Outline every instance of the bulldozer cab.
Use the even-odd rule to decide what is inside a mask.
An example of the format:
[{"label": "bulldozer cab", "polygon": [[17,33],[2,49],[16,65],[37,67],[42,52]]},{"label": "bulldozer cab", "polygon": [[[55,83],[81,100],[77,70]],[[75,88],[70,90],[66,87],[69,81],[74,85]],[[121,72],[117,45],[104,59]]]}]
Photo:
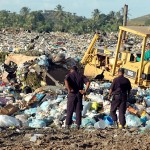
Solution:
[{"label": "bulldozer cab", "polygon": [[[81,63],[85,65],[85,67],[84,74],[89,77],[96,78],[94,77],[100,74],[105,70],[104,75],[105,79],[108,80],[112,81],[117,75],[119,67],[120,68],[124,68],[125,70],[125,75],[131,82],[133,87],[141,86],[142,87],[150,87],[150,62],[149,60],[145,61],[144,58],[147,40],[150,36],[150,27],[140,26],[120,26],[119,29],[118,41],[117,43],[116,50],[111,49],[113,50],[106,48],[108,47],[104,47],[100,49],[94,47],[94,46],[96,42],[100,37],[100,35],[96,33],[82,60],[81,59]],[[123,33],[126,32],[129,34],[133,34],[142,38],[142,47],[140,52],[132,51],[130,51],[130,48],[125,50],[126,49],[122,49],[123,40]],[[135,56],[135,52],[140,58],[140,60],[138,63]]]}]

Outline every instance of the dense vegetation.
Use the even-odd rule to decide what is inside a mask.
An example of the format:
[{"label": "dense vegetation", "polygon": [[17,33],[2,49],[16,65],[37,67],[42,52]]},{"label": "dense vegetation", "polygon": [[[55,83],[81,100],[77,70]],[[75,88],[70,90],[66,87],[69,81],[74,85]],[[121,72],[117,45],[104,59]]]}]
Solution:
[{"label": "dense vegetation", "polygon": [[11,27],[16,29],[17,28],[21,28],[39,31],[40,32],[45,31],[49,32],[50,31],[54,31],[69,32],[81,34],[84,33],[88,33],[93,32],[97,30],[106,31],[116,31],[118,30],[118,26],[122,24],[123,19],[122,10],[118,12],[111,11],[110,13],[106,15],[107,14],[102,13],[97,9],[96,9],[92,12],[92,16],[90,19],[86,19],[88,18],[78,16],[74,13],[65,12],[63,7],[61,5],[57,5],[59,6],[56,6],[55,10],[46,11],[31,11],[29,8],[25,7],[22,8],[19,13],[7,11],[5,10],[0,11],[0,28],[7,28]]}]

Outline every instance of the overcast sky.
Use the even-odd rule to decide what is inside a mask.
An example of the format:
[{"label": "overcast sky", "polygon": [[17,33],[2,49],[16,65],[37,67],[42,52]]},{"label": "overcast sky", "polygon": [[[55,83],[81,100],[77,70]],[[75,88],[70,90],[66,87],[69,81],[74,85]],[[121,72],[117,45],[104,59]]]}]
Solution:
[{"label": "overcast sky", "polygon": [[73,12],[79,15],[87,17],[91,17],[91,12],[95,9],[99,9],[102,13],[106,13],[106,14],[113,10],[113,11],[117,11],[121,9],[124,5],[124,4],[128,4],[130,12],[129,10],[130,15],[129,18],[133,18],[145,15],[150,14],[150,0],[0,0],[0,10],[7,10],[20,12],[19,11],[21,7],[26,6],[33,10],[51,10],[55,8],[57,6],[55,5],[61,4],[64,8],[64,10],[69,12]]}]

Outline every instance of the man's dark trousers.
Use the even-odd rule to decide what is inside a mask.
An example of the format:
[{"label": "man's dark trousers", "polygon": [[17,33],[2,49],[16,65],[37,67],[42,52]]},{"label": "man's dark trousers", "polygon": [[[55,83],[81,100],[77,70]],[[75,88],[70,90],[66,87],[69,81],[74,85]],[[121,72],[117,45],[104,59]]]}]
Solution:
[{"label": "man's dark trousers", "polygon": [[66,125],[71,125],[72,123],[72,118],[73,112],[76,112],[76,123],[79,127],[81,124],[81,120],[82,114],[81,116],[82,112],[82,95],[80,93],[74,94],[76,93],[70,93],[68,94],[67,109],[67,114],[66,121]]},{"label": "man's dark trousers", "polygon": [[113,99],[111,103],[111,107],[110,114],[113,120],[113,121],[117,121],[117,117],[116,112],[118,108],[119,110],[119,121],[122,126],[125,126],[126,122],[125,117],[126,109],[126,105],[127,95],[115,95],[114,94]]}]

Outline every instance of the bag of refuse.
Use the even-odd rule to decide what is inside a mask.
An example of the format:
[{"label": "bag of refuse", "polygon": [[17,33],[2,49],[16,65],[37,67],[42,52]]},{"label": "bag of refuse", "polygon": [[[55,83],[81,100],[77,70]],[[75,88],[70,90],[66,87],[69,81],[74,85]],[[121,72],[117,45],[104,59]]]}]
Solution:
[{"label": "bag of refuse", "polygon": [[149,96],[150,94],[150,88],[147,88],[145,92],[147,93],[145,94]]},{"label": "bag of refuse", "polygon": [[43,66],[49,66],[48,58],[44,55],[40,56],[39,60],[38,65]]},{"label": "bag of refuse", "polygon": [[91,108],[92,110],[96,110],[97,112],[99,105],[97,102],[92,102]]},{"label": "bag of refuse", "polygon": [[104,83],[99,86],[102,88],[109,88],[111,85],[111,83]]},{"label": "bag of refuse", "polygon": [[126,122],[127,126],[132,127],[137,127],[141,126],[142,123],[139,117],[138,117],[130,114],[126,116]]},{"label": "bag of refuse", "polygon": [[29,127],[36,128],[41,128],[46,127],[46,122],[44,120],[32,119],[31,123],[30,121],[29,123]]},{"label": "bag of refuse", "polygon": [[90,87],[90,89],[100,89],[100,85],[99,84],[95,82],[91,82]]},{"label": "bag of refuse", "polygon": [[41,111],[42,109],[45,113],[46,112],[50,110],[50,105],[51,105],[50,101],[46,101],[44,102],[40,105]]},{"label": "bag of refuse", "polygon": [[56,102],[59,103],[64,100],[62,97],[57,97]]},{"label": "bag of refuse", "polygon": [[111,117],[109,116],[104,116],[104,121],[106,125],[113,125],[113,121]]},{"label": "bag of refuse", "polygon": [[144,125],[146,123],[147,119],[147,118],[148,117],[144,116],[140,118],[141,121]]},{"label": "bag of refuse", "polygon": [[16,115],[15,118],[21,121],[22,126],[28,126],[27,119],[28,121],[28,116],[24,114],[20,114],[22,115]]},{"label": "bag of refuse", "polygon": [[29,115],[36,114],[37,110],[37,108],[31,108],[26,110],[23,112],[27,115]]},{"label": "bag of refuse", "polygon": [[91,102],[89,102],[83,101],[83,105],[82,116],[85,116],[88,110],[89,111],[91,107]]},{"label": "bag of refuse", "polygon": [[107,126],[104,120],[101,120],[99,121],[94,124],[94,128],[99,129],[105,129]]},{"label": "bag of refuse", "polygon": [[82,125],[83,127],[90,126],[95,126],[93,125],[97,122],[93,119],[88,117],[84,118],[82,120]]},{"label": "bag of refuse", "polygon": [[50,114],[52,117],[57,117],[55,116],[58,111],[55,109],[51,109]]},{"label": "bag of refuse", "polygon": [[147,108],[148,107],[150,107],[150,96],[147,96],[145,100]]},{"label": "bag of refuse", "polygon": [[145,123],[148,125],[150,125],[150,120],[149,120]]},{"label": "bag of refuse", "polygon": [[56,101],[56,102],[60,102],[64,101],[64,100],[66,96],[67,95],[58,95]]},{"label": "bag of refuse", "polygon": [[145,127],[141,127],[140,130],[141,132],[145,132],[145,130],[148,130],[149,132],[150,128],[150,124],[146,125]]},{"label": "bag of refuse", "polygon": [[97,103],[103,102],[103,96],[99,94],[90,93],[87,97],[88,98],[92,101],[94,101],[99,102]]},{"label": "bag of refuse", "polygon": [[15,118],[10,116],[4,115],[0,115],[0,127],[9,127],[13,126],[17,127],[20,126],[20,122]]},{"label": "bag of refuse", "polygon": [[38,101],[40,101],[44,98],[46,94],[41,93],[38,93],[37,95],[36,93],[36,97]]},{"label": "bag of refuse", "polygon": [[150,107],[148,107],[147,109],[146,107],[146,111],[149,115],[150,113]]},{"label": "bag of refuse", "polygon": [[141,96],[146,96],[146,91],[144,89],[138,88],[138,90],[137,94]]}]

